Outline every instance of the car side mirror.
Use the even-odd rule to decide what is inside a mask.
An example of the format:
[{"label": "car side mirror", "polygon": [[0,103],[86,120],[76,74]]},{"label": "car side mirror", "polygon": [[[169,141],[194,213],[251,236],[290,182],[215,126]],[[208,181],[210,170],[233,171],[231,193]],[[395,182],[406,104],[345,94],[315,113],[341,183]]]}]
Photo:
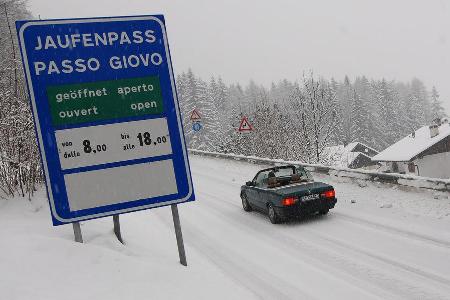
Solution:
[{"label": "car side mirror", "polygon": [[254,183],[251,181],[247,181],[246,184],[246,186],[254,186]]}]

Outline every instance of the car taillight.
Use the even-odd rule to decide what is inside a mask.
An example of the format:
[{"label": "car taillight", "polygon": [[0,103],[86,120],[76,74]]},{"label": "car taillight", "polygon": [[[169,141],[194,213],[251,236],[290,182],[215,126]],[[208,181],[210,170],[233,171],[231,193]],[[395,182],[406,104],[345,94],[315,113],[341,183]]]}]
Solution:
[{"label": "car taillight", "polygon": [[285,206],[289,206],[293,205],[297,202],[298,198],[296,197],[287,197],[282,200],[282,205]]},{"label": "car taillight", "polygon": [[334,198],[335,196],[335,190],[328,190],[321,194],[322,197],[329,198]]}]

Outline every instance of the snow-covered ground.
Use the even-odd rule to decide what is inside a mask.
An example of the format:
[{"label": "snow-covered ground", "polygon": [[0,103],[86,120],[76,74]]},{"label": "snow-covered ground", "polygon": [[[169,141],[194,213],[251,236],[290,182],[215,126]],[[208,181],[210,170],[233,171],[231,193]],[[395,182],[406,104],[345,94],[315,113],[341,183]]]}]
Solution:
[{"label": "snow-covered ground", "polygon": [[122,233],[127,245],[120,244],[113,234],[111,217],[82,223],[84,244],[74,243],[71,226],[52,227],[47,203],[43,191],[31,202],[23,199],[0,200],[0,299],[148,299],[450,299],[450,200],[447,194],[327,176],[316,176],[316,179],[330,183],[336,187],[338,203],[328,216],[311,218],[273,226],[266,216],[255,212],[245,213],[241,207],[239,195],[240,185],[251,178],[261,166],[234,161],[208,158],[190,155],[197,201],[179,207],[189,267],[185,268],[179,264],[170,208],[166,207],[121,216]]}]

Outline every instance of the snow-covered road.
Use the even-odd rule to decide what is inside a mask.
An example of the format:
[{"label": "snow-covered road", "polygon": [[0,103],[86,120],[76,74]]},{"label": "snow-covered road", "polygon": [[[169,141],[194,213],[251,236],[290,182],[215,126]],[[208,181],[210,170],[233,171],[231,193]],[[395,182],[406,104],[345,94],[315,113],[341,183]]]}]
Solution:
[{"label": "snow-covered road", "polygon": [[[394,299],[441,299],[450,298],[450,244],[448,215],[445,221],[440,223],[427,212],[423,216],[410,214],[401,207],[412,201],[427,201],[423,197],[430,197],[430,205],[449,204],[448,199],[433,199],[430,193],[415,193],[398,191],[387,186],[380,187],[370,186],[362,187],[343,181],[330,181],[330,177],[324,176],[321,180],[327,181],[336,187],[339,203],[327,217],[312,217],[304,221],[296,221],[274,226],[268,220],[266,216],[258,213],[246,213],[242,210],[238,195],[241,184],[252,177],[260,167],[243,163],[192,157],[192,167],[198,200],[195,209],[183,209],[185,234],[188,244],[207,255],[213,250],[212,260],[230,276],[262,298],[287,298],[366,299],[371,298]],[[448,208],[444,211],[433,213],[438,215],[448,212]],[[357,203],[350,203],[353,198]],[[415,196],[421,199],[410,199]]]},{"label": "snow-covered road", "polygon": [[[335,186],[339,203],[326,217],[320,216],[273,226],[266,216],[255,212],[247,213],[242,210],[239,195],[240,185],[251,178],[257,170],[263,167],[235,161],[208,158],[191,155],[190,159],[197,201],[179,206],[189,267],[185,269],[178,265],[170,209],[166,207],[122,216],[121,221],[126,246],[117,243],[112,233],[110,218],[84,222],[83,229],[86,244],[78,245],[71,242],[72,236],[70,225],[51,229],[47,206],[40,210],[43,200],[38,199],[31,205],[18,205],[16,199],[0,203],[0,254],[0,264],[6,272],[0,272],[0,299],[42,299],[56,299],[59,294],[67,295],[66,299],[76,299],[76,294],[69,294],[71,290],[83,290],[83,295],[99,299],[336,299],[450,299],[450,201],[447,194],[414,190],[400,190],[395,186],[374,183],[352,182],[348,179],[318,175],[317,180],[325,181]],[[70,274],[67,278],[56,274]]]}]

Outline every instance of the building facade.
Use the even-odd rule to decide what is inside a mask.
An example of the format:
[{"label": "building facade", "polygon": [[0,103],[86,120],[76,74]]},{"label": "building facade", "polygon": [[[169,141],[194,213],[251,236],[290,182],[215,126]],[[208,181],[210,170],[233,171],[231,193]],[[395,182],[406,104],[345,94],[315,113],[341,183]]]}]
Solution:
[{"label": "building facade", "polygon": [[450,178],[450,125],[447,120],[440,120],[436,123],[429,126],[424,126],[376,155],[371,160],[384,163],[386,172],[390,172],[415,175],[426,177],[439,178],[445,179]]}]

